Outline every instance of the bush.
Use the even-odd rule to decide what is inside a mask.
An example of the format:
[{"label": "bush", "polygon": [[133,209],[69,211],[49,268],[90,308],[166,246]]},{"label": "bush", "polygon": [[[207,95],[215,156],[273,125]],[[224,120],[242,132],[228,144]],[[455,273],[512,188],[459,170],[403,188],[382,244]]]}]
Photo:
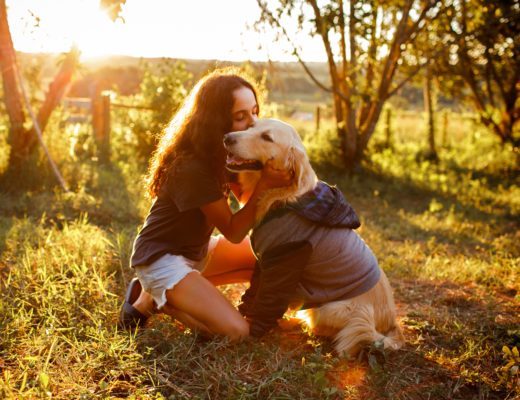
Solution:
[{"label": "bush", "polygon": [[[187,72],[183,63],[165,60],[155,67],[147,63],[143,63],[144,73],[139,94],[132,97],[131,102],[133,104],[149,107],[149,110],[126,110],[117,112],[116,119],[120,120],[122,125],[119,131],[122,136],[119,144],[124,145],[131,144],[131,153],[135,154],[139,160],[146,162],[155,148],[158,136],[166,126],[183,101],[187,93],[187,87],[191,78],[191,74]],[[114,137],[116,141],[112,147],[117,147],[118,139]],[[120,153],[129,153],[123,149],[119,148]]]}]

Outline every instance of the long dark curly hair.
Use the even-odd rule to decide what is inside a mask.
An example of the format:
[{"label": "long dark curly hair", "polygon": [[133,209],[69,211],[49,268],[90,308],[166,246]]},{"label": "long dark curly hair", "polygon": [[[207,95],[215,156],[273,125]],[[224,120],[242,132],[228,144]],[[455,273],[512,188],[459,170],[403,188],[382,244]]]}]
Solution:
[{"label": "long dark curly hair", "polygon": [[199,80],[160,137],[157,149],[152,156],[146,182],[149,195],[153,198],[158,196],[161,187],[171,173],[175,173],[176,166],[186,157],[195,157],[214,171],[219,182],[224,183],[224,177],[226,153],[223,144],[223,136],[232,129],[232,109],[234,102],[233,92],[242,87],[248,88],[253,92],[258,104],[257,92],[251,83],[235,68],[214,70]]}]

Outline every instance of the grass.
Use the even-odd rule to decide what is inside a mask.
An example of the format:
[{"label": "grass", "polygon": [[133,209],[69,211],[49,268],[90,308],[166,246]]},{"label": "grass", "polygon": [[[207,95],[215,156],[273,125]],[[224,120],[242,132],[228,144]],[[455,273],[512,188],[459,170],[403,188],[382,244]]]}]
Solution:
[{"label": "grass", "polygon": [[[35,169],[30,189],[13,191],[6,185],[0,193],[0,367],[0,398],[107,398],[164,399],[512,399],[519,395],[518,371],[520,360],[513,349],[520,346],[519,233],[520,186],[517,160],[511,149],[502,148],[495,139],[465,116],[455,115],[450,118],[449,141],[439,149],[440,162],[434,165],[421,157],[427,138],[416,128],[422,126],[423,117],[415,112],[396,116],[391,147],[386,148],[381,125],[372,140],[369,157],[358,175],[346,176],[338,167],[334,136],[326,127],[316,135],[312,123],[298,125],[320,178],[338,185],[362,217],[360,233],[373,249],[391,281],[407,341],[405,349],[388,353],[375,346],[367,347],[357,360],[337,357],[330,342],[314,337],[289,320],[267,338],[230,345],[224,340],[206,340],[163,316],[153,317],[148,327],[134,335],[116,330],[116,320],[123,293],[132,271],[127,267],[131,244],[149,204],[142,194],[141,178],[144,168],[133,161],[131,139],[123,125],[115,129],[113,164],[101,167],[93,158],[92,144],[85,138],[80,151],[71,151],[71,136],[78,147],[78,128],[58,129],[58,120],[51,125],[53,152],[72,191],[48,190],[53,178]],[[222,287],[223,292],[236,304],[245,284]]]}]

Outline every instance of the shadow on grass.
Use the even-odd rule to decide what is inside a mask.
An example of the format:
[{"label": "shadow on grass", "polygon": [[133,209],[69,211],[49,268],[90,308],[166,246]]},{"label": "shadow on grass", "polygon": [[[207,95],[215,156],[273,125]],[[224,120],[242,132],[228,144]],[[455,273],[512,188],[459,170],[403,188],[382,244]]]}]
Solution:
[{"label": "shadow on grass", "polygon": [[[384,231],[387,237],[399,240],[407,240],[426,241],[434,238],[437,243],[456,244],[462,252],[466,250],[471,251],[477,246],[487,250],[491,250],[491,245],[474,234],[466,232],[456,232],[452,227],[444,229],[418,225],[404,219],[400,214],[401,210],[407,214],[419,216],[429,212],[439,220],[447,219],[452,211],[459,222],[478,223],[482,225],[489,225],[496,236],[513,233],[520,228],[520,216],[514,214],[510,208],[498,208],[496,213],[487,212],[472,205],[463,203],[454,195],[422,187],[409,180],[386,175],[369,170],[363,170],[351,176],[336,168],[320,169],[318,171],[320,178],[338,186],[345,194],[347,198],[359,212],[362,218],[368,215],[371,224],[375,225],[376,229]],[[441,204],[438,211],[429,211],[432,201]]]},{"label": "shadow on grass", "polygon": [[4,253],[7,246],[6,242],[10,231],[13,225],[13,217],[5,217],[0,215],[0,276],[4,276],[5,272],[9,269],[9,265],[14,261],[7,258]]},{"label": "shadow on grass", "polygon": [[[463,286],[448,282],[436,282],[421,280],[401,280],[392,282],[400,313],[405,315],[402,319],[408,344],[390,364],[382,376],[388,383],[392,380],[392,389],[402,378],[402,372],[407,371],[417,376],[417,388],[426,385],[440,391],[435,398],[456,398],[501,399],[506,398],[510,389],[499,382],[498,370],[505,364],[501,351],[502,346],[514,346],[520,343],[520,333],[517,328],[520,323],[520,306],[514,300],[514,293],[504,296],[496,297],[486,293],[480,288],[472,286]],[[429,398],[422,390],[418,398]],[[378,384],[372,389],[377,392]],[[412,380],[409,384],[414,387]],[[430,391],[432,396],[437,394]]]},{"label": "shadow on grass", "polygon": [[[113,223],[126,225],[131,224],[138,224],[142,222],[136,204],[136,200],[131,194],[128,189],[125,177],[121,170],[117,165],[112,163],[108,165],[100,167],[98,184],[93,190],[93,195],[97,197],[100,201],[98,208],[90,213],[92,221],[100,225],[109,225]],[[140,182],[135,182],[136,186]]]},{"label": "shadow on grass", "polygon": [[[338,358],[327,377],[339,388],[356,395],[348,398],[375,399],[498,399],[513,398],[512,387],[507,387],[504,382],[500,382],[500,369],[505,363],[501,352],[502,346],[512,347],[520,343],[519,319],[520,307],[511,296],[494,297],[483,293],[479,288],[462,286],[448,282],[437,283],[423,280],[402,280],[393,284],[407,343],[400,351],[384,351],[374,345],[366,347],[356,360]],[[334,351],[330,339],[320,338],[323,354]],[[295,336],[293,331],[292,341],[294,348],[309,339],[306,335]],[[285,346],[291,341],[285,338]]]},{"label": "shadow on grass", "polygon": [[505,168],[488,171],[489,170],[476,170],[461,166],[451,161],[447,166],[447,168],[455,172],[459,175],[469,175],[473,179],[482,180],[480,179],[485,179],[487,186],[493,189],[497,189],[500,185],[504,185],[504,183],[516,183],[517,185],[520,180],[520,168]]},{"label": "shadow on grass", "polygon": [[404,209],[409,213],[421,214],[428,210],[431,200],[435,199],[443,205],[443,209],[448,209],[453,205],[456,212],[462,212],[468,220],[476,222],[487,222],[491,219],[513,219],[520,225],[520,216],[516,214],[507,206],[496,210],[497,212],[492,214],[482,210],[470,204],[464,204],[455,195],[436,190],[423,187],[409,179],[397,177],[368,169],[364,169],[353,175],[349,175],[339,169],[330,169],[326,170],[320,177],[325,180],[330,179],[330,183],[335,183],[342,188],[347,196],[352,195],[361,197],[374,196],[374,192],[378,191],[378,196],[387,201],[390,207],[395,210]]},{"label": "shadow on grass", "polygon": [[[518,323],[518,310],[515,304],[484,297],[474,288],[461,287],[450,283],[439,285],[426,281],[403,281],[394,285],[404,328],[407,344],[400,351],[384,351],[375,345],[367,346],[355,360],[334,355],[333,344],[329,338],[319,338],[305,333],[299,325],[287,324],[262,338],[231,345],[221,340],[205,340],[181,328],[178,323],[171,323],[166,316],[156,316],[138,338],[139,347],[144,355],[143,364],[148,367],[155,381],[161,384],[160,392],[165,396],[224,398],[278,398],[363,399],[504,399],[510,394],[509,389],[498,381],[497,371],[503,364],[500,351],[503,345],[512,346],[519,338],[510,333]],[[502,317],[497,323],[497,315]]]},{"label": "shadow on grass", "polygon": [[76,182],[68,182],[71,187],[70,192],[64,192],[53,183],[45,181],[35,187],[28,187],[24,184],[18,187],[9,184],[9,188],[1,193],[0,215],[13,216],[21,218],[26,217],[38,219],[44,215],[47,221],[55,223],[59,226],[65,221],[73,220],[84,214],[88,214],[88,219],[93,223],[101,227],[116,224],[141,223],[141,218],[134,199],[128,191],[124,174],[116,164],[102,165],[93,164],[87,165],[88,173],[83,172],[89,176],[80,178],[86,183],[80,185]]}]

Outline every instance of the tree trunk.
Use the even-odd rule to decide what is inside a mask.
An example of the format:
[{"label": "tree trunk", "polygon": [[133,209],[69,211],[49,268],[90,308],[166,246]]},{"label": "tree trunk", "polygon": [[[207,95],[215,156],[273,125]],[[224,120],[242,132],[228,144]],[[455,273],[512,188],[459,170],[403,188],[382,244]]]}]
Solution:
[{"label": "tree trunk", "polygon": [[[79,57],[79,53],[76,49],[72,49],[66,56],[58,72],[50,85],[44,101],[37,115],[37,121],[41,131],[43,133],[53,110],[57,107],[70,84],[74,73],[78,64]],[[37,142],[35,128],[34,126],[31,131],[31,136],[29,139],[28,149],[29,153],[34,150]]]},{"label": "tree trunk", "polygon": [[11,149],[9,161],[9,165],[19,165],[23,159],[27,158],[27,144],[30,136],[28,131],[24,128],[25,116],[21,96],[18,90],[16,75],[16,57],[7,19],[6,5],[5,0],[0,0],[0,66],[2,73],[2,78],[4,94],[4,100],[10,124],[9,135],[9,142]]},{"label": "tree trunk", "polygon": [[435,141],[435,103],[434,94],[432,88],[432,73],[430,67],[426,67],[425,71],[424,86],[423,91],[424,105],[427,118],[428,143],[429,147],[428,154],[428,159],[432,159],[437,160],[438,158],[436,150]]},{"label": "tree trunk", "polygon": [[346,127],[346,123],[343,117],[343,108],[342,103],[338,95],[334,95],[334,106],[336,125],[336,130],[339,140],[340,138],[341,154],[341,159],[346,166],[350,157],[349,145],[347,140]]},{"label": "tree trunk", "polygon": [[[0,67],[2,71],[2,78],[4,93],[4,100],[10,124],[9,133],[9,143],[11,147],[9,158],[9,174],[18,174],[22,169],[24,164],[36,147],[37,141],[35,125],[29,130],[24,127],[26,120],[21,94],[18,86],[16,68],[17,68],[16,55],[8,23],[6,5],[5,0],[0,0]],[[59,71],[50,85],[44,101],[37,115],[37,121],[42,133],[45,128],[51,114],[61,100],[70,82],[78,64],[79,54],[77,50],[72,49],[65,59]]]}]

